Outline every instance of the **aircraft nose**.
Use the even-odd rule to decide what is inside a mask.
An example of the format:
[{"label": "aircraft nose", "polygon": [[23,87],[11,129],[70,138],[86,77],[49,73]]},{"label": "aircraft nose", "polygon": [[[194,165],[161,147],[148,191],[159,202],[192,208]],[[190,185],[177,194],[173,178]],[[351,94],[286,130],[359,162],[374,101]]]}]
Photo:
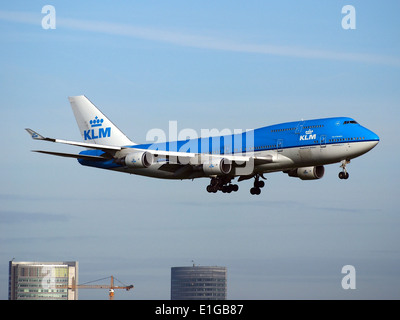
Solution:
[{"label": "aircraft nose", "polygon": [[380,140],[379,136],[375,133],[371,131],[368,132],[370,132],[369,137],[370,140],[372,141],[376,141],[376,145]]},{"label": "aircraft nose", "polygon": [[367,133],[365,139],[369,141],[370,141],[371,149],[377,145],[379,143],[380,139],[378,135],[370,130],[367,129]]}]

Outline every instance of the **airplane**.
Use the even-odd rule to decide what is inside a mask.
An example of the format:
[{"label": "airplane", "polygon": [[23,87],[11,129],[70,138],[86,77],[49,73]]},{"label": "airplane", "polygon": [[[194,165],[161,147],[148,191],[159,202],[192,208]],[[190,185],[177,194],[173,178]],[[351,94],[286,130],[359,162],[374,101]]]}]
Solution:
[{"label": "airplane", "polygon": [[81,165],[163,179],[186,179],[209,178],[210,182],[205,189],[210,193],[222,192],[229,193],[238,191],[238,185],[232,181],[238,177],[238,182],[249,179],[254,179],[254,184],[250,191],[251,195],[259,195],[264,186],[265,174],[273,172],[282,172],[303,180],[314,180],[323,178],[325,170],[324,165],[340,163],[339,179],[348,179],[347,166],[351,160],[368,152],[379,143],[378,135],[357,123],[354,119],[346,117],[336,117],[281,123],[233,134],[144,144],[137,144],[132,141],[120,130],[84,95],[68,97],[84,142],[70,141],[45,137],[31,129],[26,129],[33,139],[82,147],[87,149],[76,154],[39,150],[32,151],[56,156],[76,158]]}]

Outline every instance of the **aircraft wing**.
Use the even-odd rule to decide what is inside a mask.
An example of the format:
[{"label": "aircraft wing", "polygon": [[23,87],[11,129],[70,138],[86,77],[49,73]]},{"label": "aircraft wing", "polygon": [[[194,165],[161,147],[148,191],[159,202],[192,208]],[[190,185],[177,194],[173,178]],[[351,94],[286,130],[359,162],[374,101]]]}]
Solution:
[{"label": "aircraft wing", "polygon": [[101,150],[108,152],[114,153],[123,149],[123,147],[113,146],[104,145],[88,143],[72,141],[57,139],[52,138],[44,137],[33,130],[28,128],[24,129],[29,133],[34,140],[39,140],[65,144],[77,146],[94,149]]},{"label": "aircraft wing", "polygon": [[126,149],[141,151],[145,151],[150,153],[157,157],[164,157],[168,160],[169,164],[187,165],[188,164],[202,164],[204,159],[209,161],[214,159],[216,160],[225,159],[237,163],[242,163],[253,161],[257,164],[269,163],[273,162],[273,156],[269,155],[261,157],[251,153],[243,155],[221,154],[204,154],[187,152],[171,151],[122,147],[80,142],[44,137],[32,129],[26,128],[25,130],[31,135],[32,139],[77,146],[104,151],[108,156],[97,156],[63,153],[38,150],[33,150],[36,152],[47,154],[80,159],[93,160],[91,161],[112,159],[117,152]]}]

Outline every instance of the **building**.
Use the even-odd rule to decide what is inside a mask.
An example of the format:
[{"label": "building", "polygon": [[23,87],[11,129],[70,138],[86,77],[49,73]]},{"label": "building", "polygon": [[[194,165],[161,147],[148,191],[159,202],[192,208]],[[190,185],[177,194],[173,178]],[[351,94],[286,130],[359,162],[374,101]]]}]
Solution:
[{"label": "building", "polygon": [[171,300],[227,300],[227,271],[226,267],[210,266],[197,266],[193,265],[192,267],[171,267]]},{"label": "building", "polygon": [[74,284],[78,282],[78,262],[21,262],[9,261],[9,300],[78,300],[77,290],[73,291],[66,288],[56,288],[59,286],[65,286]]}]

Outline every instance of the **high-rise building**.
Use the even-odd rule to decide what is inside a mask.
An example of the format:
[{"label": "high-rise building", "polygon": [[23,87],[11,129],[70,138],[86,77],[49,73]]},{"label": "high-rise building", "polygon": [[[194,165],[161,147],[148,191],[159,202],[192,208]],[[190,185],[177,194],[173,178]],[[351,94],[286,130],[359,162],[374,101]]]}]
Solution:
[{"label": "high-rise building", "polygon": [[57,288],[78,283],[78,262],[21,262],[9,261],[9,300],[78,300],[77,290],[69,290],[66,288]]},{"label": "high-rise building", "polygon": [[192,267],[171,267],[171,300],[227,300],[227,271],[226,267],[210,266],[197,266],[193,265]]}]

